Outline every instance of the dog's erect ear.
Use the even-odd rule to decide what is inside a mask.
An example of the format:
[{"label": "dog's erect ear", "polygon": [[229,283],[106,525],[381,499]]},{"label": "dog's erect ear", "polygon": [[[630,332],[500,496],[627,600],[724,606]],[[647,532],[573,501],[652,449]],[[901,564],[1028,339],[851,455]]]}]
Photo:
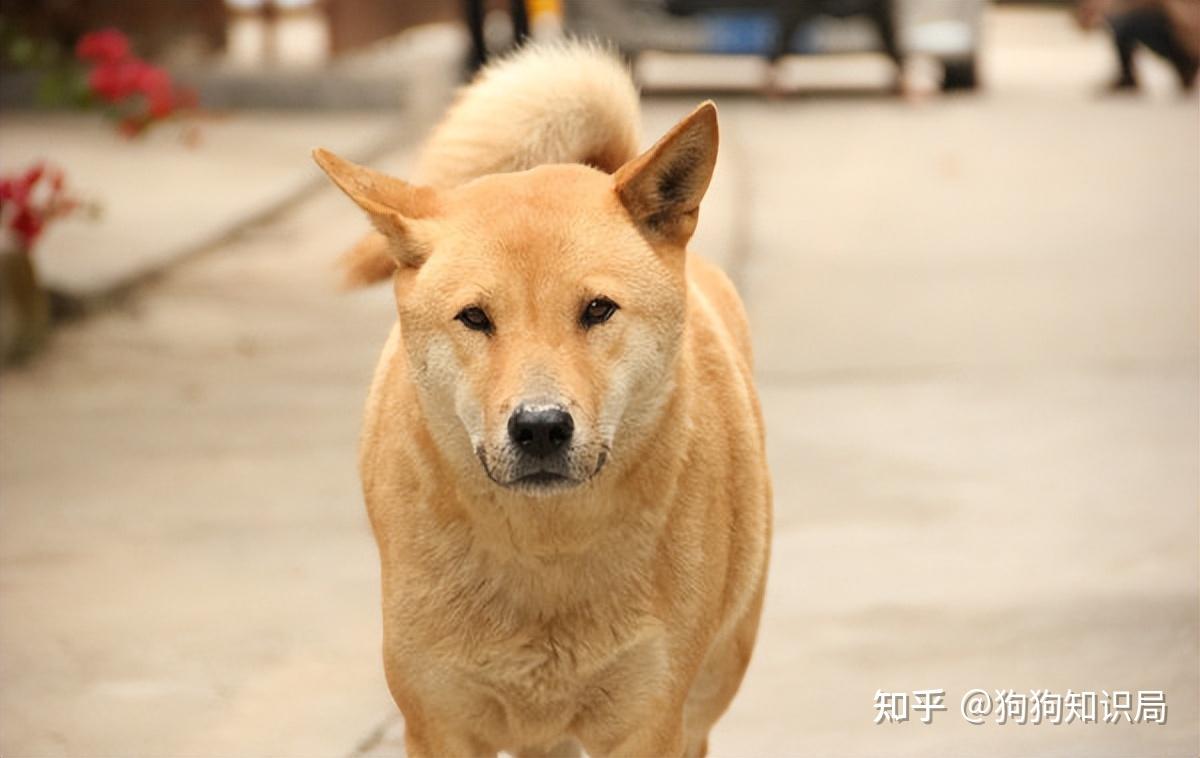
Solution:
[{"label": "dog's erect ear", "polygon": [[649,150],[621,167],[614,175],[615,188],[624,206],[646,234],[672,244],[684,246],[694,230],[700,202],[708,187],[716,162],[718,143],[717,111],[712,101],[706,101],[675,126]]},{"label": "dog's erect ear", "polygon": [[428,255],[428,248],[413,233],[414,220],[435,215],[438,209],[438,197],[432,188],[414,186],[397,179],[348,161],[326,150],[318,148],[313,151],[314,160],[341,190],[366,212],[375,228],[387,238],[390,244],[387,251],[401,266],[419,267]]}]

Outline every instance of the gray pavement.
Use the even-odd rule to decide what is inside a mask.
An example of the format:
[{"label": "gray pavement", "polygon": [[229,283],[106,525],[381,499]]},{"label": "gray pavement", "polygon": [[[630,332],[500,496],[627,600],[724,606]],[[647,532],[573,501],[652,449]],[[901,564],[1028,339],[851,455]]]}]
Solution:
[{"label": "gray pavement", "polygon": [[[39,273],[46,285],[72,298],[87,301],[102,298],[215,243],[237,229],[280,210],[323,181],[319,171],[297,159],[319,143],[363,161],[405,142],[404,121],[394,113],[326,113],[248,112],[197,118],[184,125],[167,124],[134,141],[120,136],[112,124],[97,115],[26,113],[5,114],[0,130],[5,166],[23,166],[46,159],[67,171],[68,182],[80,198],[101,206],[97,218],[81,213],[52,225],[38,246]],[[198,145],[187,145],[188,133],[198,134]]]},{"label": "gray pavement", "polygon": [[[724,153],[694,248],[725,264],[742,288],[751,315],[778,503],[774,563],[759,648],[740,696],[712,739],[716,756],[887,755],[1197,755],[1198,737],[1200,394],[1197,341],[1200,183],[1197,100],[1174,97],[1160,76],[1146,98],[1098,101],[1088,91],[1107,72],[1102,39],[1077,37],[1061,14],[1000,11],[991,17],[987,95],[903,104],[880,98],[720,99]],[[334,291],[330,260],[364,226],[359,213],[329,188],[172,270],[115,309],[61,330],[45,355],[0,382],[0,755],[399,756],[401,727],[380,675],[377,568],[353,470],[355,439],[367,380],[393,313],[387,288],[345,296]],[[1168,724],[965,725],[957,699],[973,689],[1166,690]],[[949,709],[932,723],[872,725],[874,692],[945,688]],[[649,100],[647,138],[687,111],[691,98]],[[402,173],[411,154],[400,150],[378,165]]]}]

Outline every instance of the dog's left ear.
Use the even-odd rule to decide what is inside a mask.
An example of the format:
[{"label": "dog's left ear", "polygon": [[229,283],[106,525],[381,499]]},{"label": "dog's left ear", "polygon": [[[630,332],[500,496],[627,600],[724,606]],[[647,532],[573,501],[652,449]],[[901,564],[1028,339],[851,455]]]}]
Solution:
[{"label": "dog's left ear", "polygon": [[718,147],[717,111],[713,101],[706,101],[675,126],[649,150],[621,167],[614,175],[614,185],[619,198],[635,221],[650,238],[683,247],[690,238],[697,222],[699,205],[708,187],[715,165]]},{"label": "dog's left ear", "polygon": [[398,179],[348,161],[326,150],[319,148],[313,151],[313,158],[337,186],[367,213],[375,228],[386,237],[389,243],[386,252],[402,267],[419,267],[428,255],[428,247],[414,233],[414,220],[436,215],[439,205],[436,192],[430,188],[411,185]]}]

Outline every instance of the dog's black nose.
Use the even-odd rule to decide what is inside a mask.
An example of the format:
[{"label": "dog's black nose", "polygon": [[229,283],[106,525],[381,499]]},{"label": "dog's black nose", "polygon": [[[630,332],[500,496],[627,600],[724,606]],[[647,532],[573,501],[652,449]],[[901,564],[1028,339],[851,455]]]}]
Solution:
[{"label": "dog's black nose", "polygon": [[521,406],[511,415],[508,424],[508,431],[513,443],[525,453],[535,458],[545,458],[557,452],[569,442],[573,433],[574,426],[572,416],[563,409],[555,407],[540,407],[530,408]]}]

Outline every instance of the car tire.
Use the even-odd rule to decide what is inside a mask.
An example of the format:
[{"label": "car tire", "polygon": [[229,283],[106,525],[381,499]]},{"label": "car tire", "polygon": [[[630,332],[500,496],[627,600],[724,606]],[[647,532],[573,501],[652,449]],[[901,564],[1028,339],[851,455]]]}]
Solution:
[{"label": "car tire", "polygon": [[943,77],[941,88],[943,92],[968,91],[977,89],[979,85],[976,59],[972,57],[964,60],[951,60],[943,62]]}]

